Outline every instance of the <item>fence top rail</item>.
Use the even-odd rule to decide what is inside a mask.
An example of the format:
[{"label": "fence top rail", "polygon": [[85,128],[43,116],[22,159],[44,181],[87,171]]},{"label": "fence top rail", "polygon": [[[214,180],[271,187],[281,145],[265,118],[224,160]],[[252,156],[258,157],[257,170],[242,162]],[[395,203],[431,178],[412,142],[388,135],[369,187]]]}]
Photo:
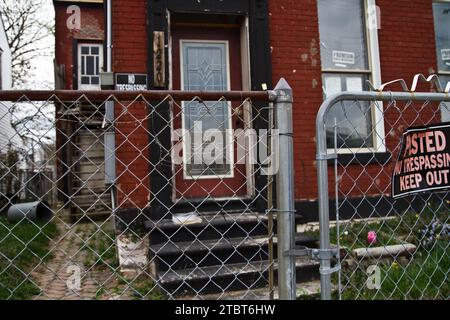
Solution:
[{"label": "fence top rail", "polygon": [[325,123],[325,116],[328,110],[334,105],[342,101],[350,101],[354,100],[363,101],[413,101],[424,102],[428,101],[433,102],[450,102],[450,93],[419,92],[400,92],[378,91],[350,91],[348,92],[343,92],[332,95],[325,100],[320,107],[316,117],[316,135],[317,143],[316,147],[318,156],[325,157],[327,154],[327,150],[325,130],[323,130]]},{"label": "fence top rail", "polygon": [[360,100],[361,101],[415,101],[446,102],[450,102],[450,93],[417,92],[397,92],[361,91],[357,91],[353,92],[349,91],[350,92],[343,92],[332,95],[325,100],[320,107],[317,115],[316,122],[317,128],[321,130],[326,112],[331,107],[337,103],[344,101]]},{"label": "fence top rail", "polygon": [[150,101],[160,101],[165,99],[170,96],[173,100],[184,101],[196,100],[207,101],[214,101],[224,99],[230,101],[242,101],[249,99],[253,101],[272,102],[275,98],[270,91],[213,91],[190,91],[168,90],[129,91],[106,90],[94,91],[59,90],[0,90],[0,101],[19,101],[23,100],[36,101],[50,101],[54,102],[63,101],[75,101],[84,98],[93,102],[103,102],[109,99],[113,99],[125,101],[132,101],[142,99]]}]

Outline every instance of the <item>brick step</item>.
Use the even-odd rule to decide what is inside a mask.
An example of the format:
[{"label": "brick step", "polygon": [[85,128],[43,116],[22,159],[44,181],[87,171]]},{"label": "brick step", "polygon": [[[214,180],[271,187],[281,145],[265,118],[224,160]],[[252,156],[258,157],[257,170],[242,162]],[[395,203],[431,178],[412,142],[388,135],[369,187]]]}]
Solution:
[{"label": "brick step", "polygon": [[104,179],[103,180],[99,180],[77,181],[73,181],[72,194],[75,195],[89,195],[93,197],[98,197],[104,194],[110,194],[109,190],[105,192],[106,188]]},{"label": "brick step", "polygon": [[112,206],[110,205],[96,205],[93,204],[89,205],[73,205],[72,207],[75,213],[80,214],[90,213],[103,212],[103,211],[107,212],[111,212],[112,210]]}]

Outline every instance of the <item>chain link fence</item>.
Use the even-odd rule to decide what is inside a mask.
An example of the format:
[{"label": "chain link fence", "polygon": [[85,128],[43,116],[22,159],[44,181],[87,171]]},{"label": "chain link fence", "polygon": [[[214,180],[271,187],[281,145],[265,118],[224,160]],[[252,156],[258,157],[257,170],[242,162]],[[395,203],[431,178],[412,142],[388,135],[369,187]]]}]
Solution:
[{"label": "chain link fence", "polygon": [[22,142],[0,160],[1,181],[7,185],[0,189],[0,299],[270,299],[278,296],[275,277],[278,269],[275,230],[277,226],[274,205],[275,175],[278,169],[275,154],[277,143],[274,115],[276,92],[166,92],[152,91],[141,93],[110,91],[93,92],[65,91],[30,91],[24,92],[2,91],[0,97],[8,112],[0,116],[17,119],[15,129]]},{"label": "chain link fence", "polygon": [[430,93],[416,92],[416,86],[423,77],[416,76],[412,90],[407,89],[404,81],[399,82],[405,88],[405,92],[389,92],[381,91],[344,93],[335,95],[326,100],[320,109],[317,120],[317,135],[320,226],[322,299],[439,299],[448,300],[450,296],[450,277],[449,218],[450,200],[448,191],[423,192],[396,199],[392,198],[392,177],[402,144],[403,133],[407,128],[441,123],[441,119],[447,114],[450,99],[434,76],[426,80],[435,84],[438,92]]},{"label": "chain link fence", "polygon": [[447,191],[422,193],[393,200],[391,178],[402,143],[402,135],[406,128],[440,123],[450,100],[446,93],[374,92],[344,93],[328,98],[319,111],[317,125],[319,200],[319,224],[300,236],[293,232],[296,221],[293,193],[292,92],[284,81],[273,92],[202,92],[154,91],[141,93],[109,91],[90,92],[68,91],[0,92],[0,102],[8,112],[0,116],[12,119],[18,138],[0,156],[0,299],[293,299],[321,273],[322,298],[361,299],[449,299],[449,231],[448,212],[450,201]]}]

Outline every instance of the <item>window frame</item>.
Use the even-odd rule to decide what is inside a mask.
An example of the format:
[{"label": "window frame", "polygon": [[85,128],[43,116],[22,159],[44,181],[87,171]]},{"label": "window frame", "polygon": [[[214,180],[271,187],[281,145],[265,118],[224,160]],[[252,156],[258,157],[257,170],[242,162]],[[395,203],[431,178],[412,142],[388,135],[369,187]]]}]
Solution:
[{"label": "window frame", "polygon": [[[100,75],[104,61],[103,52],[103,43],[95,42],[78,42],[77,45],[77,85],[79,90],[101,90],[101,82]],[[99,49],[99,61],[98,66],[99,72],[98,76],[99,80],[99,85],[88,84],[90,85],[82,84],[82,58],[83,54],[81,49],[83,46],[96,47]]]},{"label": "window frame", "polygon": [[[362,0],[364,13],[363,13],[362,17],[364,17],[365,41],[367,48],[368,69],[354,69],[350,70],[329,68],[321,68],[322,79],[324,74],[332,74],[343,75],[347,74],[360,75],[365,75],[375,87],[381,86],[381,72],[379,46],[378,31],[378,26],[374,27],[369,27],[369,21],[378,21],[378,17],[372,15],[377,14],[376,5],[376,0]],[[373,142],[373,147],[365,148],[367,147],[349,148],[347,147],[338,149],[338,154],[375,153],[382,153],[386,152],[384,119],[383,111],[383,103],[380,101],[376,101],[378,107],[371,105],[371,116],[373,132],[372,136]],[[329,154],[335,153],[335,148],[327,148]],[[368,9],[373,8],[372,11]]]},{"label": "window frame", "polygon": [[[437,37],[436,22],[434,18],[434,3],[445,3],[450,5],[450,0],[433,0],[431,6],[432,4],[433,24],[434,30],[434,34],[436,50],[435,49],[436,59],[437,75],[439,76],[443,76],[449,78],[450,76],[450,71],[443,71],[439,69],[439,56],[437,50]],[[440,109],[441,117],[441,121],[443,121],[444,117],[448,117],[448,115],[444,116],[444,112],[445,112],[443,107],[442,104],[447,104],[449,103],[442,102],[439,108]],[[441,82],[445,88],[448,82],[443,83]]]},{"label": "window frame", "polygon": [[[433,4],[436,3],[445,3],[450,5],[450,0],[433,0],[432,3],[433,24],[434,28],[436,27],[436,22],[434,19],[434,9]],[[450,76],[450,71],[443,71],[439,70],[439,63],[437,59],[436,64],[437,70],[437,74],[439,75],[441,74],[446,76]],[[434,30],[434,36],[436,48],[437,49],[437,43],[436,30]],[[438,54],[437,56],[437,51],[436,49],[435,55],[436,53],[436,58],[439,59]]]}]

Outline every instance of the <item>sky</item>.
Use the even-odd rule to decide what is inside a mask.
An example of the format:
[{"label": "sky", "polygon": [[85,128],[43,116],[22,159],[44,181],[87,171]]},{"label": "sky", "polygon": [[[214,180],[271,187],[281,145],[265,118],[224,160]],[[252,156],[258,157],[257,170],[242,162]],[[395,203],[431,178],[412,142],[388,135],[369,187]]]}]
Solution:
[{"label": "sky", "polygon": [[[55,137],[55,131],[53,127],[54,115],[55,115],[53,103],[38,103],[36,102],[32,104],[26,103],[16,104],[16,108],[14,112],[14,119],[19,119],[23,117],[37,115],[43,115],[45,120],[36,118],[36,120],[28,121],[24,127],[20,127],[18,131],[24,133],[29,137],[37,138],[41,142],[53,141]],[[30,61],[31,65],[31,69],[29,72],[29,80],[19,89],[40,90],[54,90],[54,67],[53,63],[54,55],[55,39],[53,34],[39,43],[38,46],[48,48],[40,52],[39,56],[34,58]],[[46,20],[54,21],[55,15],[53,7],[52,0],[44,0],[45,2],[39,13]],[[37,148],[37,142],[23,142],[26,144],[23,147],[30,150],[32,143]]]},{"label": "sky", "polygon": [[[51,48],[44,51],[42,55],[34,59],[31,64],[34,70],[32,72],[29,83],[27,85],[27,89],[54,89],[54,67],[53,65],[55,40],[53,35],[47,38],[44,45]],[[53,7],[52,0],[45,0],[45,5],[42,9],[42,15],[46,18],[50,18],[54,20],[54,15],[55,15]]]}]

